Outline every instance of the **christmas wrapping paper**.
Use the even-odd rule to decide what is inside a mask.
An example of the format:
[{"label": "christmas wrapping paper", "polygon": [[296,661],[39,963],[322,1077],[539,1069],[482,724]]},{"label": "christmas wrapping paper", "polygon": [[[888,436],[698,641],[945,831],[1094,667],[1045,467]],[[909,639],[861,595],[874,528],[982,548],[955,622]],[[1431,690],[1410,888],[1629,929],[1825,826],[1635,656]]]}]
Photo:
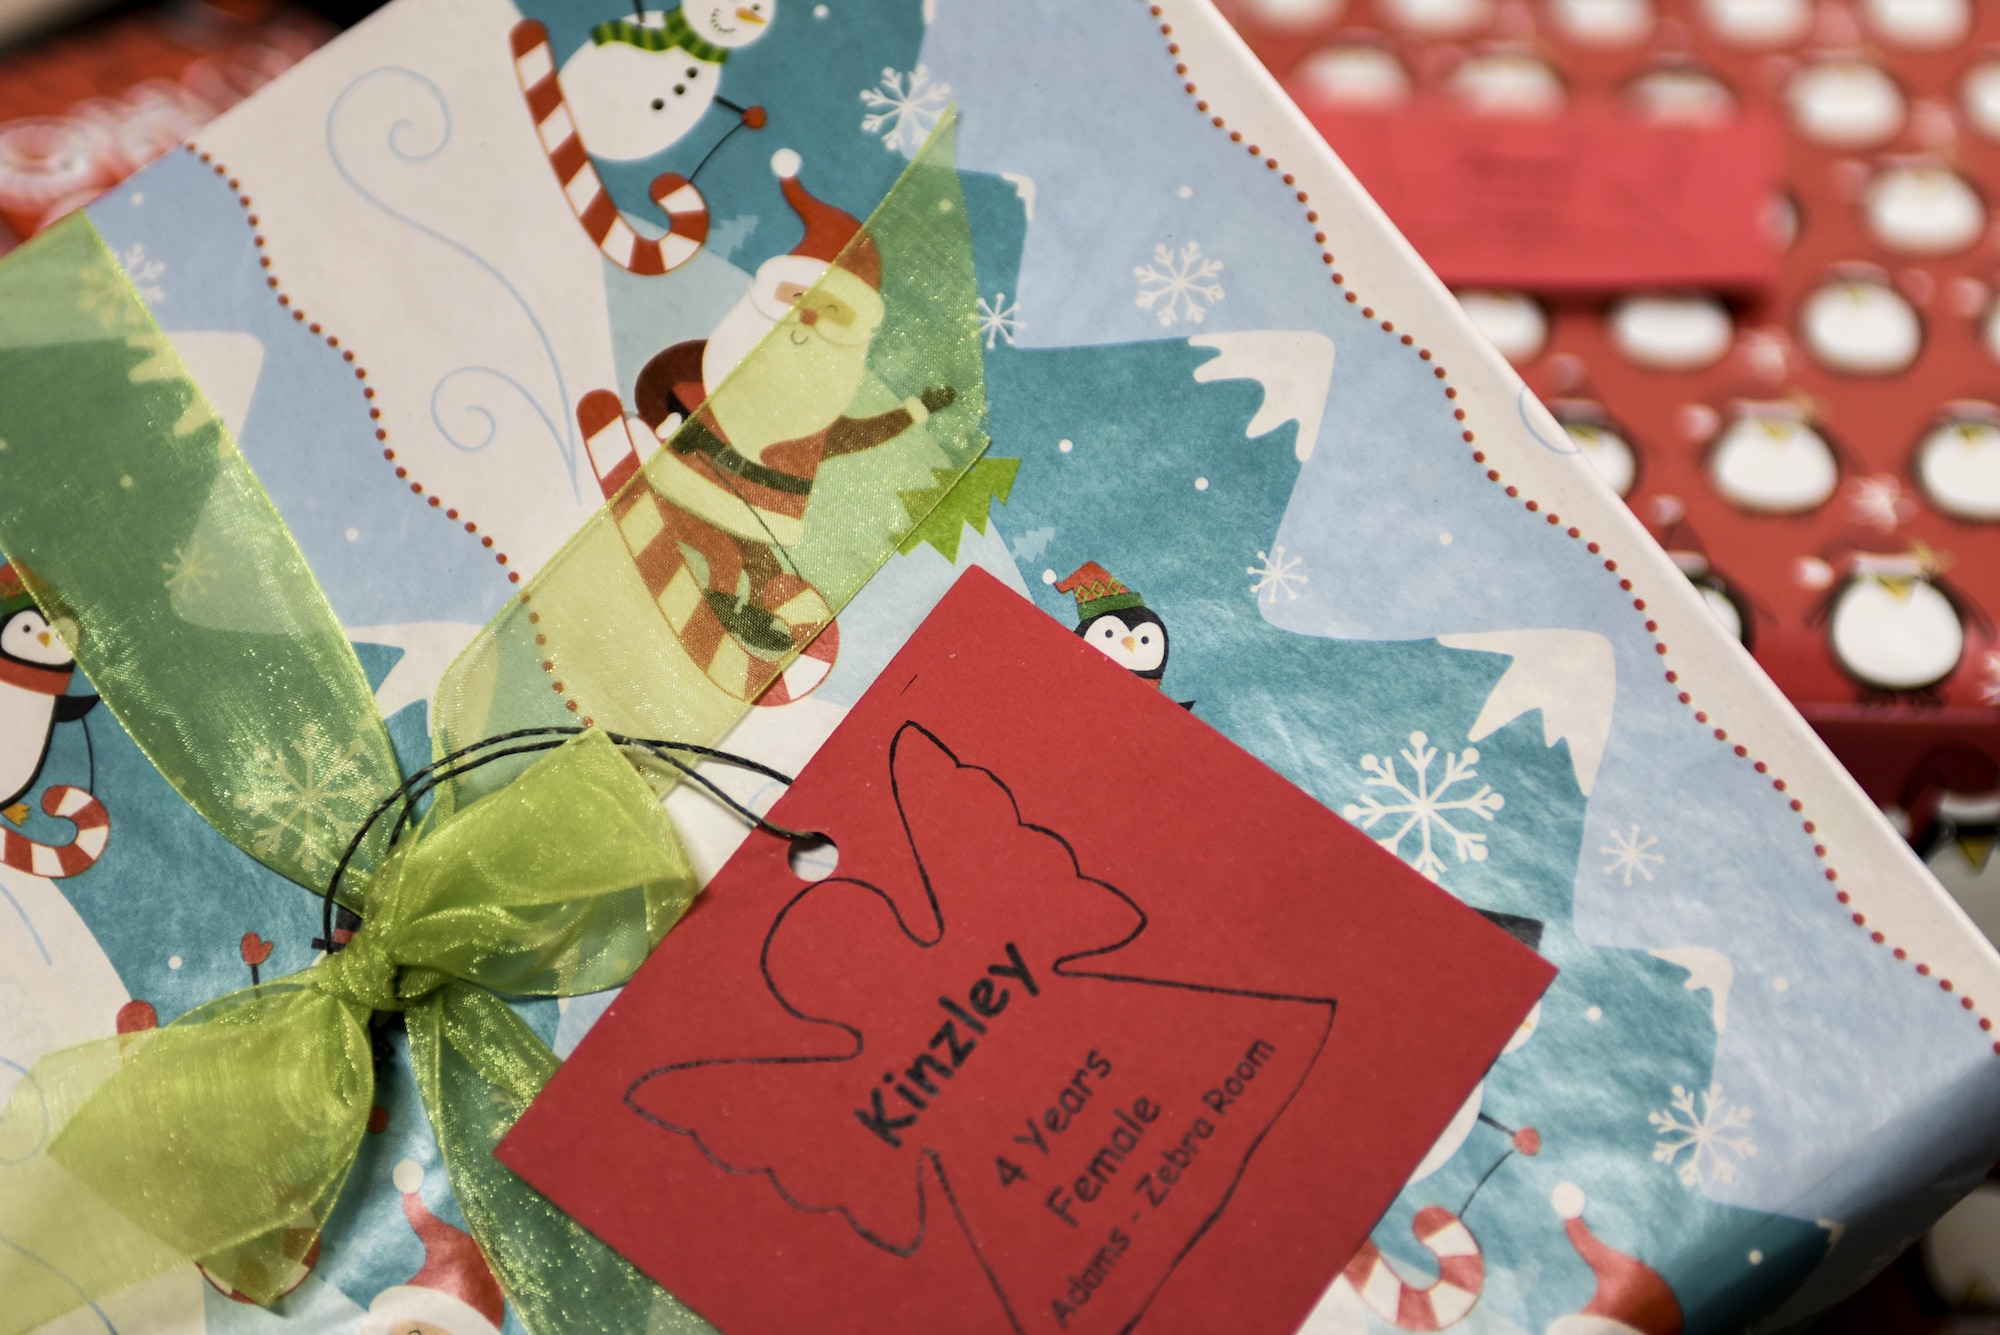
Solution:
[{"label": "christmas wrapping paper", "polygon": [[[1763,272],[1703,271],[1699,246],[1612,246],[1581,276],[1574,246],[1550,246],[1570,278],[1466,264],[1477,252],[1427,247],[1426,256],[1729,625],[1989,935],[2000,934],[2000,868],[1986,856],[2000,809],[2000,666],[1993,621],[2000,561],[2000,455],[1991,390],[1996,354],[1994,187],[2000,180],[2000,119],[1994,115],[2000,11],[1965,0],[1884,0],[1816,5],[1799,0],[1634,0],[1546,5],[1366,0],[1349,6],[1239,0],[1227,9],[1251,45],[1365,181],[1451,163],[1434,117],[1446,116],[1460,138],[1570,133],[1608,117],[1628,147],[1613,173],[1596,164],[1576,176],[1649,208],[1654,225],[1685,211],[1709,233],[1750,247]],[[1658,149],[1659,136],[1707,136],[1727,144],[1748,196],[1688,174]],[[1464,191],[1422,202],[1436,215],[1493,219],[1478,235],[1518,241],[1529,231],[1487,199]],[[1416,232],[1428,220],[1383,194],[1391,215]],[[1391,139],[1416,148],[1400,162],[1372,146]]]},{"label": "christmas wrapping paper", "polygon": [[[915,427],[941,407],[928,384],[873,384],[806,455],[708,456],[765,488],[764,523],[796,519],[798,487],[880,476],[918,530],[730,736],[729,747],[796,771],[964,567],[988,569],[1544,955],[1562,971],[1547,996],[1313,1316],[1309,1330],[1619,1331],[1728,1330],[1804,1314],[1848,1289],[1969,1187],[2000,1147],[2000,963],[1875,811],[1205,3],[780,0],[634,16],[577,3],[399,0],[94,205],[88,215],[238,440],[353,639],[406,765],[429,751],[430,696],[449,661],[713,383],[713,372],[817,276],[955,102],[960,174],[974,241],[991,449],[956,488]],[[202,825],[103,712],[10,735],[23,784],[0,873],[0,1082],[55,1046],[165,1021],[230,988],[304,968],[315,956],[319,908]],[[451,1199],[399,1048],[347,1192],[308,1274],[269,1312],[180,1271],[65,1319],[76,1330],[519,1330]],[[711,588],[684,648],[711,681],[785,622],[778,580],[692,531],[682,558]],[[37,865],[27,844],[69,837],[38,803],[58,783],[94,793],[111,829],[86,867]],[[689,789],[667,802],[705,874],[742,838],[741,822]],[[560,1056],[609,1004],[603,994],[520,1008]],[[341,774],[298,770],[273,822],[298,821]],[[776,786],[715,775],[755,805]]]}]

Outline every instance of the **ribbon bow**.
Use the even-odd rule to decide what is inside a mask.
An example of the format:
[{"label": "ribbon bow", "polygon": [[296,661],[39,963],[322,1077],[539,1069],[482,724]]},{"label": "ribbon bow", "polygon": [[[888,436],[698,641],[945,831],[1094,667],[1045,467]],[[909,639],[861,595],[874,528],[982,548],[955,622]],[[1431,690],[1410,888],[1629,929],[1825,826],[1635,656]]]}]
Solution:
[{"label": "ribbon bow", "polygon": [[[210,824],[262,864],[330,899],[343,872],[363,924],[346,946],[296,975],[217,998],[160,1029],[49,1053],[20,1082],[0,1121],[0,1335],[25,1330],[189,1259],[248,1299],[273,1302],[304,1273],[351,1168],[374,1101],[372,1014],[402,1011],[417,1081],[461,1210],[523,1322],[535,1333],[706,1331],[708,1326],[494,1161],[490,1152],[558,1064],[502,996],[572,996],[622,984],[683,912],[699,888],[654,787],[605,729],[703,742],[720,736],[747,706],[692,666],[634,565],[620,526],[651,485],[643,470],[585,526],[451,667],[434,703],[438,762],[406,784],[370,688],[344,632],[281,518],[88,221],[78,213],[0,269],[0,539],[52,622],[77,627],[71,647],[102,698],[163,775]],[[899,483],[957,477],[983,450],[978,334],[964,317],[977,292],[946,120],[866,225],[893,290],[878,364],[954,387],[970,413],[926,427],[915,454],[814,500],[821,538],[776,555],[837,610],[926,516],[886,518],[880,500]],[[760,356],[785,339],[783,323],[716,393],[813,393]],[[492,750],[474,765],[456,757],[524,730],[576,732],[573,740]],[[412,833],[398,840],[422,791],[433,800]],[[548,691],[544,667],[559,657],[569,686]]]}]

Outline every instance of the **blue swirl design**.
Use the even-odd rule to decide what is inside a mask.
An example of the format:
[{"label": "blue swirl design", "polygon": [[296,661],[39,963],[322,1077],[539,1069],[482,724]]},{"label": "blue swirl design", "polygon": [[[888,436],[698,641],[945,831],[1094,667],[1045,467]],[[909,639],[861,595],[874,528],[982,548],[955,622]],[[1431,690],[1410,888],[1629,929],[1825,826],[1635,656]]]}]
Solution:
[{"label": "blue swirl design", "polygon": [[[76,1292],[79,1298],[87,1301],[88,1295],[69,1276],[7,1237],[0,1235],[0,1245],[10,1248],[31,1263],[50,1271]],[[45,1100],[37,1099],[42,1125],[33,1146],[17,1157],[0,1157],[0,1165],[20,1163],[40,1152],[48,1139],[48,1114]],[[0,1066],[20,1073],[23,1085],[34,1085],[34,1077],[27,1068],[4,1056],[0,1056]],[[86,1304],[110,1335],[117,1335],[116,1328],[95,1301]],[[10,1099],[10,1109],[19,1096],[19,1085]]]},{"label": "blue swirl design", "polygon": [[42,1092],[38,1082],[28,1068],[0,1054],[0,1066],[18,1072],[21,1078],[3,1110],[10,1113],[27,1111],[21,1104],[23,1086],[32,1088],[36,1095],[35,1106],[40,1118],[40,1127],[33,1144],[21,1153],[11,1158],[0,1154],[0,1165],[11,1165],[23,1162],[40,1152],[49,1139],[50,1125],[46,1096]]},{"label": "blue swirl design", "polygon": [[0,1236],[0,1246],[5,1246],[16,1252],[28,1261],[48,1271],[77,1293],[78,1297],[84,1300],[89,1309],[102,1324],[105,1331],[112,1335],[118,1335],[117,1329],[96,1302],[88,1300],[86,1293],[70,1276],[55,1267],[42,1258],[4,1236]]},{"label": "blue swirl design", "polygon": [[0,894],[14,910],[19,917],[45,964],[52,964],[52,957],[35,924],[17,898],[4,885],[0,883]]},{"label": "blue swirl design", "polygon": [[1559,445],[1548,440],[1537,428],[1527,410],[1529,391],[1523,384],[1517,392],[1517,412],[1526,431],[1548,451],[1561,455],[1581,455],[1581,448],[1565,434],[1563,443]]},{"label": "blue swirl design", "polygon": [[[455,448],[468,453],[483,450],[498,434],[498,425],[493,412],[476,398],[469,397],[457,405],[447,401],[448,388],[466,377],[490,377],[516,392],[541,421],[551,437],[561,442],[563,434],[532,394],[511,377],[488,366],[465,366],[448,373],[434,386],[430,401],[432,420],[446,440]],[[477,420],[483,432],[477,440],[463,439],[446,418],[447,413]],[[566,450],[566,460],[572,456]]]},{"label": "blue swirl design", "polygon": [[[405,67],[383,66],[359,74],[334,100],[325,122],[325,142],[332,163],[348,186],[380,212],[472,261],[505,291],[533,327],[555,380],[560,403],[566,406],[570,399],[552,343],[530,304],[496,266],[464,244],[388,204],[363,183],[345,161],[336,142],[336,127],[351,99],[366,86],[388,80],[414,85],[430,98],[435,122],[421,126],[410,116],[399,117],[389,128],[385,146],[400,161],[419,165],[435,158],[452,142],[453,126],[449,103],[441,89],[429,78]],[[511,389],[534,409],[560,454],[571,479],[574,500],[582,500],[577,474],[578,446],[566,410],[552,416],[531,391],[497,368],[482,365],[461,367],[443,376],[433,390],[430,403],[433,422],[451,445],[467,453],[482,450],[497,436],[497,422],[491,409],[475,401],[462,404],[453,415],[475,419],[484,429],[476,439],[447,423],[446,388],[468,376],[491,379]]]}]

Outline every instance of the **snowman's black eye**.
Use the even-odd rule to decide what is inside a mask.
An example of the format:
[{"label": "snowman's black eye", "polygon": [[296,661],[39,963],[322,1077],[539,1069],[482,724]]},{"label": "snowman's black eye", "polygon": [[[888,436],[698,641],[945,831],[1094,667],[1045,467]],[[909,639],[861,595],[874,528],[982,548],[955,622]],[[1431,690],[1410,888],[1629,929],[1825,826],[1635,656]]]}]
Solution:
[{"label": "snowman's black eye", "polygon": [[699,71],[697,67],[689,67],[686,71],[686,77],[691,80],[695,79],[699,76]]},{"label": "snowman's black eye", "polygon": [[659,98],[654,98],[651,103],[651,108],[656,111],[664,109],[665,103],[663,99]]}]

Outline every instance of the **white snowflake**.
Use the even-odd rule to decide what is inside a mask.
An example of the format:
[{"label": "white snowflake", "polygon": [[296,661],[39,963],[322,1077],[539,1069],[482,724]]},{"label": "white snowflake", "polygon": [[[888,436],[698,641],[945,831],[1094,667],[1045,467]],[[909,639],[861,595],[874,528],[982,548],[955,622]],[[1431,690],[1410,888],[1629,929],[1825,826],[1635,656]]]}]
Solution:
[{"label": "white snowflake", "polygon": [[1015,343],[1015,337],[1022,325],[1019,315],[1018,299],[1010,304],[1004,292],[998,292],[990,303],[985,297],[978,298],[976,311],[970,318],[979,326],[979,332],[985,336],[985,345],[990,351],[996,347],[996,339],[1003,339],[1011,346]]},{"label": "white snowflake", "polygon": [[1890,473],[1854,479],[1849,499],[1852,515],[1857,522],[1889,532],[1916,515],[1918,505],[1914,498],[1906,495],[1901,481]]},{"label": "white snowflake", "polygon": [[176,602],[201,596],[206,593],[220,574],[219,564],[205,541],[198,535],[176,550],[172,561],[163,564],[162,569],[167,572],[166,586]]},{"label": "white snowflake", "polygon": [[[235,795],[235,806],[270,821],[253,833],[253,851],[259,858],[288,858],[309,873],[330,870],[377,794],[360,762],[368,747],[361,735],[340,746],[332,742],[318,723],[308,722],[287,747],[260,748],[253,754],[255,789]],[[297,842],[288,853],[287,839]]]},{"label": "white snowflake", "polygon": [[949,105],[952,90],[950,85],[934,81],[922,64],[906,74],[885,67],[879,86],[861,91],[859,100],[870,109],[860,125],[864,132],[881,135],[886,148],[913,157]]},{"label": "white snowflake", "polygon": [[1980,688],[1982,702],[1989,705],[2000,705],[2000,651],[1988,651],[1984,656],[1982,665],[1983,677]]},{"label": "white snowflake", "polygon": [[1224,267],[1221,261],[1203,256],[1198,242],[1190,241],[1177,251],[1165,243],[1156,244],[1152,263],[1134,267],[1134,274],[1140,284],[1135,303],[1140,309],[1154,313],[1161,327],[1170,327],[1180,319],[1196,325],[1206,320],[1207,307],[1224,299],[1224,290],[1216,279]]},{"label": "white snowflake", "polygon": [[1628,832],[1612,831],[1610,835],[1611,843],[1600,847],[1598,851],[1613,860],[1602,868],[1606,875],[1622,875],[1624,885],[1630,887],[1635,872],[1649,882],[1653,879],[1653,871],[1647,864],[1664,864],[1664,855],[1651,851],[1658,842],[1657,837],[1649,834],[1641,836],[1639,826],[1632,824]]},{"label": "white snowflake", "polygon": [[148,258],[143,243],[135,243],[119,255],[119,260],[134,288],[144,300],[156,306],[166,300],[164,289],[158,283],[168,270],[165,262]]},{"label": "white snowflake", "polygon": [[1439,881],[1447,866],[1437,850],[1438,840],[1448,835],[1458,863],[1485,861],[1489,853],[1484,832],[1460,829],[1451,819],[1451,812],[1476,816],[1490,823],[1504,804],[1503,796],[1482,783],[1476,791],[1448,797],[1453,788],[1477,778],[1478,751],[1470,746],[1458,754],[1444,753],[1444,766],[1433,787],[1431,767],[1440,754],[1422,731],[1410,733],[1410,746],[1399,753],[1411,776],[1407,783],[1399,777],[1397,762],[1370,754],[1361,757],[1360,766],[1369,774],[1365,786],[1391,789],[1391,800],[1385,802],[1368,792],[1342,809],[1343,816],[1367,832],[1393,817],[1402,818],[1393,831],[1375,841],[1400,857],[1403,838],[1414,829],[1420,834],[1420,846],[1412,868],[1432,880]]},{"label": "white snowflake", "polygon": [[1281,592],[1289,601],[1296,601],[1299,595],[1292,585],[1305,585],[1309,577],[1302,571],[1303,558],[1295,556],[1288,558],[1282,545],[1276,545],[1269,554],[1261,550],[1256,554],[1262,565],[1246,567],[1246,573],[1257,578],[1252,590],[1254,597],[1262,597],[1267,603],[1275,605]]},{"label": "white snowflake", "polygon": [[1746,1130],[1755,1111],[1726,1099],[1719,1083],[1713,1082],[1704,1090],[1694,1092],[1675,1084],[1670,1107],[1647,1115],[1659,1139],[1653,1150],[1654,1161],[1672,1165],[1683,1184],[1696,1188],[1708,1182],[1727,1184],[1733,1182],[1739,1162],[1756,1154],[1756,1146]]}]

